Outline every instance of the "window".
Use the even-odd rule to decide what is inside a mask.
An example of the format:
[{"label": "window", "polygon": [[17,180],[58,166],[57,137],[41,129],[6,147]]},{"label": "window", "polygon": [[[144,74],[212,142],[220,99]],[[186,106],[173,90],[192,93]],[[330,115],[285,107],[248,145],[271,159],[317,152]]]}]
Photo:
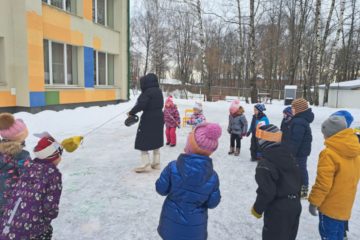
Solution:
[{"label": "window", "polygon": [[48,40],[44,40],[44,70],[45,84],[50,85],[77,85],[78,83],[77,47],[65,44],[53,42]]},{"label": "window", "polygon": [[114,84],[114,55],[95,51],[94,54],[94,84],[98,86],[113,86]]},{"label": "window", "polygon": [[41,0],[44,2],[48,4],[59,8],[65,11],[70,12],[74,14],[76,14],[76,0]]},{"label": "window", "polygon": [[93,22],[104,25],[105,26],[114,27],[114,0],[92,0],[93,2]]}]

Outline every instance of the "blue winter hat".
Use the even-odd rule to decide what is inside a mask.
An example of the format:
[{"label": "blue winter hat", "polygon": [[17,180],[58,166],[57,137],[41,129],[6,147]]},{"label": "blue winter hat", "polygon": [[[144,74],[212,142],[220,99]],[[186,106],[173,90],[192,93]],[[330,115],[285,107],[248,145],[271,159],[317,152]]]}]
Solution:
[{"label": "blue winter hat", "polygon": [[292,109],[289,105],[288,107],[286,107],[283,111],[283,113],[287,115],[288,116],[293,116]]},{"label": "blue winter hat", "polygon": [[257,103],[254,107],[260,112],[262,112],[266,111],[266,108],[264,104],[260,103],[258,105]]},{"label": "blue winter hat", "polygon": [[343,110],[339,110],[341,111],[338,111],[332,114],[331,116],[341,116],[345,118],[347,123],[347,127],[349,128],[354,120],[354,119],[350,112]]}]

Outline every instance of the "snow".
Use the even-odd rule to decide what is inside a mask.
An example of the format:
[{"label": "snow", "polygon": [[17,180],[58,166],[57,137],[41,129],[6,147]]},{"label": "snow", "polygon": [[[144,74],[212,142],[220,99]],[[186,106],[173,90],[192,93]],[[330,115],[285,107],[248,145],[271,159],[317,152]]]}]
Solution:
[{"label": "snow", "polygon": [[298,87],[295,85],[285,85],[285,90],[291,90],[289,89],[293,90],[297,90]]},{"label": "snow", "polygon": [[[75,135],[84,134],[115,116],[120,116],[85,138],[84,144],[73,154],[65,153],[60,168],[63,175],[63,191],[59,216],[53,223],[55,240],[67,240],[71,239],[88,240],[120,239],[125,240],[160,240],[156,230],[161,209],[164,199],[155,192],[154,184],[161,171],[155,171],[145,174],[136,174],[132,170],[139,162],[140,153],[133,148],[137,128],[135,126],[128,128],[124,126],[125,114],[136,102],[133,100],[127,103],[104,107],[80,108],[58,112],[46,111],[36,114],[20,113],[15,116],[23,118],[32,134],[47,130],[59,140]],[[256,194],[256,184],[254,178],[256,164],[249,161],[250,157],[249,148],[251,139],[245,138],[242,142],[241,157],[227,156],[229,137],[226,131],[229,103],[225,102],[204,103],[204,112],[209,122],[217,122],[223,127],[223,133],[218,151],[213,155],[214,166],[220,177],[222,200],[218,208],[209,211],[209,240],[257,240],[261,238],[263,222],[254,218],[250,213]],[[336,110],[329,108],[313,108],[316,117],[312,127],[314,136],[313,150],[308,162],[309,166],[310,182],[314,184],[318,155],[324,146],[320,126],[324,119]],[[307,201],[302,201],[303,205],[298,240],[312,240],[319,239],[318,230],[318,218],[309,215]],[[162,147],[162,168],[179,155],[184,147],[189,128],[183,128],[178,131],[178,146],[174,148]],[[354,205],[352,218],[350,222],[350,239],[360,239],[360,191],[358,191],[357,199]],[[275,101],[273,105],[267,105],[267,113],[272,123],[279,125],[282,117],[283,102]],[[181,100],[175,99],[182,115],[185,109],[192,108],[195,100]],[[252,114],[252,105],[243,103],[249,122]],[[34,145],[37,138],[30,136],[27,142],[29,151]],[[359,126],[360,108],[351,110]]]},{"label": "snow", "polygon": [[[360,88],[360,79],[356,79],[358,80],[345,81],[336,83],[331,83],[330,86],[331,88],[335,88],[348,89]],[[319,87],[321,88],[325,88],[325,85],[320,85]]]},{"label": "snow", "polygon": [[163,84],[176,85],[180,85],[182,84],[180,80],[174,79],[162,79],[159,81]]}]

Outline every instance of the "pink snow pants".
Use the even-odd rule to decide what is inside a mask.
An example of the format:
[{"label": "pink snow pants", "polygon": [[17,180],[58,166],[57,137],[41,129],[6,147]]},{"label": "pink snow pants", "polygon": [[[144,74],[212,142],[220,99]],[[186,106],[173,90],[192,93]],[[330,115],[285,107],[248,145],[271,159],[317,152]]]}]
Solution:
[{"label": "pink snow pants", "polygon": [[167,143],[170,143],[172,145],[176,145],[176,128],[166,128],[166,133]]}]

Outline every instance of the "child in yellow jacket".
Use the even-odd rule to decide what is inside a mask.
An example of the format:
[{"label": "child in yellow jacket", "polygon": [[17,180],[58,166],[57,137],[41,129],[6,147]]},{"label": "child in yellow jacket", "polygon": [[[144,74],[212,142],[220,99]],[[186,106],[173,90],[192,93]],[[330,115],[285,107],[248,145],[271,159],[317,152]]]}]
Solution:
[{"label": "child in yellow jacket", "polygon": [[348,128],[346,120],[343,116],[330,116],[322,125],[322,132],[324,136],[326,148],[320,153],[316,182],[312,189],[309,199],[310,205],[309,210],[312,215],[317,216],[317,212],[319,211],[320,222],[319,227],[320,234],[322,239],[330,239],[343,240],[345,223],[350,219],[352,209],[355,199],[358,184],[360,177],[360,145],[353,129]]}]

